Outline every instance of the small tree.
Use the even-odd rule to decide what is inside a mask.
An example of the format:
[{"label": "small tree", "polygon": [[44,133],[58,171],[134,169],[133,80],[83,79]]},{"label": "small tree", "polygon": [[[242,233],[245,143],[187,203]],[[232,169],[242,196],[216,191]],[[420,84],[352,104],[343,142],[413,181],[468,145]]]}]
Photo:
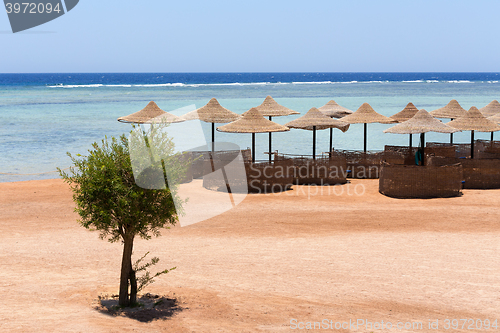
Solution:
[{"label": "small tree", "polygon": [[[94,143],[87,157],[75,158],[68,153],[74,165],[68,173],[58,170],[64,180],[70,184],[73,192],[73,198],[77,206],[75,210],[80,216],[79,222],[87,229],[99,231],[101,240],[106,238],[111,242],[122,241],[124,245],[121,268],[119,296],[119,305],[124,307],[135,305],[138,291],[136,273],[132,264],[132,256],[134,240],[136,234],[144,239],[150,239],[151,235],[160,236],[160,228],[167,228],[171,225],[175,225],[178,219],[174,202],[178,199],[174,188],[154,189],[145,189],[136,185],[131,162],[128,141],[124,134],[119,138],[103,139],[101,145]],[[173,142],[165,136],[160,136],[163,152],[167,155],[173,155]],[[168,168],[181,170],[183,166],[179,164]]]}]

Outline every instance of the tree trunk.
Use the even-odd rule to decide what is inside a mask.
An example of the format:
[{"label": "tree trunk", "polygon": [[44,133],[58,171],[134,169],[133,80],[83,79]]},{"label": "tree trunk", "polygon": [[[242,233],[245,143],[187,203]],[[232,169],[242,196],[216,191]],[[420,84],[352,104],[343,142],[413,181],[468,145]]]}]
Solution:
[{"label": "tree trunk", "polygon": [[119,305],[123,307],[131,306],[128,289],[129,284],[129,280],[131,276],[132,267],[132,263],[131,259],[133,248],[133,243],[134,235],[125,235],[124,240],[124,244],[122,260],[121,273],[120,281],[119,298]]},{"label": "tree trunk", "polygon": [[135,305],[137,302],[137,285],[136,274],[134,270],[132,268],[130,271],[130,286],[131,284],[130,293],[130,305]]}]

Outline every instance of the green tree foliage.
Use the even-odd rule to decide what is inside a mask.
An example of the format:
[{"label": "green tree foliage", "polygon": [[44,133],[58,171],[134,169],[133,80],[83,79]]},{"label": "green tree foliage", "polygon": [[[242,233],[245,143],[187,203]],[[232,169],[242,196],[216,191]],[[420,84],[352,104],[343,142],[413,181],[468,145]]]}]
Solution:
[{"label": "green tree foliage", "polygon": [[[137,265],[132,265],[133,238],[137,235],[144,239],[149,239],[153,236],[159,236],[161,228],[168,228],[178,221],[174,199],[179,205],[180,201],[176,194],[175,187],[166,185],[164,189],[146,189],[138,186],[134,177],[127,137],[123,135],[119,138],[104,139],[101,144],[94,143],[87,156],[78,155],[74,157],[68,153],[72,161],[73,165],[68,172],[59,171],[64,180],[70,184],[73,192],[73,198],[76,204],[76,211],[80,216],[80,224],[90,230],[96,230],[100,232],[100,238],[115,242],[121,240],[124,246],[122,259],[119,298],[119,306],[131,306],[136,304],[138,287],[135,269],[144,269]],[[158,169],[164,175],[162,165],[166,166],[181,176],[184,165],[172,162],[180,160],[175,158],[164,161],[148,153],[149,159],[138,163],[148,163],[150,167],[138,177],[143,176],[147,177],[151,170],[157,170],[152,173],[158,175]],[[154,143],[164,156],[173,156],[173,142],[162,132],[154,137]],[[134,140],[138,141],[142,137],[135,135],[133,130],[130,147],[134,145]],[[148,279],[139,281],[141,286]]]}]

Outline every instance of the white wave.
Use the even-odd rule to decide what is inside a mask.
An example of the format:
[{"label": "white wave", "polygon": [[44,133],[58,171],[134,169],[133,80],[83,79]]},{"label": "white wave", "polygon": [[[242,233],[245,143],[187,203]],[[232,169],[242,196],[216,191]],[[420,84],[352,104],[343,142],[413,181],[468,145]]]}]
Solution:
[{"label": "white wave", "polygon": [[313,81],[311,82],[292,82],[292,84],[331,84],[335,82],[330,81]]},{"label": "white wave", "polygon": [[496,80],[494,81],[487,81],[487,83],[497,83],[500,81]]},{"label": "white wave", "polygon": [[57,84],[59,85],[48,86],[51,88],[96,88],[104,86],[105,85],[99,84],[81,85],[67,85]]},{"label": "white wave", "polygon": [[437,80],[426,80],[427,83],[439,83],[439,81]]},{"label": "white wave", "polygon": [[474,83],[468,80],[451,80],[446,82],[451,83]]},{"label": "white wave", "polygon": [[166,83],[162,84],[138,84],[132,85],[135,87],[179,87],[186,86],[185,84],[181,83]]},{"label": "white wave", "polygon": [[358,83],[358,81],[347,81],[343,82],[339,82],[342,84],[345,84]]},{"label": "white wave", "polygon": [[425,81],[421,80],[404,80],[401,82],[408,83],[422,83]]}]

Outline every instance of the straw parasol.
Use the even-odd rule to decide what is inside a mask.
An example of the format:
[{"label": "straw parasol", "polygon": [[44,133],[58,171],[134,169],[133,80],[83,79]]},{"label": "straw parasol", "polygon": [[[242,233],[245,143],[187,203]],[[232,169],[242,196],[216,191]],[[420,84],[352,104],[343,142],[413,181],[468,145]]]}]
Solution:
[{"label": "straw parasol", "polygon": [[350,110],[342,106],[341,106],[333,100],[331,100],[323,106],[318,108],[318,110],[327,116],[334,118],[341,118],[345,116],[353,113],[354,112]]},{"label": "straw parasol", "polygon": [[486,118],[491,117],[495,115],[500,114],[500,103],[496,100],[494,100],[487,105],[479,109],[479,110]]},{"label": "straw parasol", "polygon": [[[268,117],[271,122],[272,117],[281,116],[286,116],[290,115],[301,114],[299,112],[292,110],[281,105],[276,102],[272,97],[268,95],[263,102],[263,103],[256,107],[257,109],[263,116]],[[271,161],[272,141],[272,134],[270,131],[269,136],[269,161]]]},{"label": "straw parasol", "polygon": [[347,123],[329,117],[320,112],[317,108],[311,108],[305,115],[299,118],[289,122],[284,125],[290,128],[296,128],[308,130],[313,130],[313,159],[315,159],[316,143],[316,130],[321,130],[329,128],[331,129],[336,128],[340,129],[342,132],[346,132],[350,125]]},{"label": "straw parasol", "polygon": [[266,119],[264,117],[258,110],[257,108],[251,108],[250,110],[242,114],[241,118],[230,123],[219,127],[218,126],[217,130],[222,132],[237,133],[252,133],[252,162],[256,161],[255,160],[255,133],[261,133],[280,132],[289,131],[289,128]]},{"label": "straw parasol", "polygon": [[429,132],[448,133],[452,133],[460,131],[443,123],[439,120],[431,116],[425,109],[420,109],[415,115],[415,116],[408,120],[398,124],[385,130],[384,129],[384,133],[407,134],[420,134],[421,143],[422,151],[422,165],[424,165],[424,161],[425,133]]},{"label": "straw parasol", "polygon": [[392,119],[382,115],[376,112],[368,103],[364,103],[359,107],[357,111],[340,119],[340,120],[350,124],[354,124],[363,123],[364,125],[364,151],[366,154],[367,148],[367,123],[380,123],[384,124],[395,123],[396,121]]},{"label": "straw parasol", "polygon": [[500,126],[496,123],[488,119],[474,106],[469,109],[464,116],[454,120],[448,123],[449,126],[462,130],[467,131],[471,131],[471,158],[474,158],[474,131],[485,132],[494,132],[500,130]]},{"label": "straw parasol", "polygon": [[[496,115],[500,115],[500,103],[496,100],[494,100],[484,107],[479,109],[479,110],[484,116],[488,118],[492,117]],[[493,141],[494,137],[494,132],[491,132],[491,141]]]},{"label": "straw parasol", "polygon": [[[328,116],[334,118],[341,118],[345,116],[353,113],[354,112],[350,110],[342,106],[341,106],[333,100],[331,100],[323,106],[318,108],[319,111]],[[333,144],[333,128],[330,128],[330,143],[329,148],[331,151]]]},{"label": "straw parasol", "polygon": [[212,150],[214,149],[215,133],[215,123],[228,123],[237,120],[241,116],[223,107],[219,103],[216,98],[212,98],[206,105],[196,110],[187,113],[180,118],[187,120],[193,120],[198,119],[205,122],[212,124]]},{"label": "straw parasol", "polygon": [[[409,102],[403,110],[397,113],[390,117],[391,119],[395,120],[400,123],[408,120],[412,118],[419,110],[415,107],[413,103]],[[412,145],[412,134],[409,134],[409,149],[411,155]]]},{"label": "straw parasol", "polygon": [[130,123],[136,123],[138,124],[151,123],[153,119],[156,122],[163,122],[172,123],[183,122],[184,120],[179,117],[164,111],[160,108],[158,106],[154,101],[150,101],[146,107],[139,111],[134,113],[117,119],[119,122]]},{"label": "straw parasol", "polygon": [[[433,117],[438,118],[447,118],[453,120],[461,117],[466,114],[466,110],[461,107],[457,100],[453,99],[445,106],[441,108],[431,111],[430,113]],[[453,133],[451,133],[450,136],[450,144],[453,144]]]}]

